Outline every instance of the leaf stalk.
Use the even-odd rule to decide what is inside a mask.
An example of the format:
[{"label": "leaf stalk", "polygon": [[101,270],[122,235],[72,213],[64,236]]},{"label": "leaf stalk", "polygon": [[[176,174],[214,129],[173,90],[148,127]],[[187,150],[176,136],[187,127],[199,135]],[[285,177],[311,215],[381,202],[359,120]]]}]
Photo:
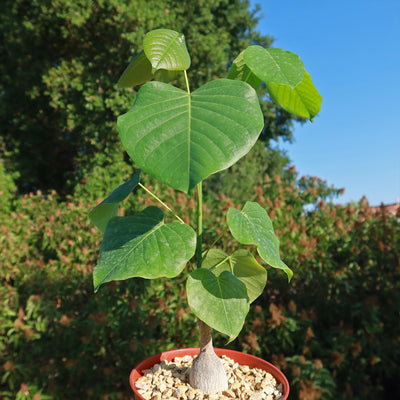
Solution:
[{"label": "leaf stalk", "polygon": [[143,185],[139,182],[139,186],[144,190],[153,198],[158,202],[171,213],[174,215],[174,216],[180,223],[185,224],[185,223],[172,209],[157,196],[148,189]]}]

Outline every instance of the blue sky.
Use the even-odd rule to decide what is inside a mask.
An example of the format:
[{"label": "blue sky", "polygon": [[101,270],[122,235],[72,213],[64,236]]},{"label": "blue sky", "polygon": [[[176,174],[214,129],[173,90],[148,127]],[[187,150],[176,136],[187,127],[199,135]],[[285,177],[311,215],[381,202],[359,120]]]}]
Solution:
[{"label": "blue sky", "polygon": [[259,4],[261,8],[258,30],[275,38],[274,46],[294,52],[301,57],[323,99],[322,110],[313,122],[302,126],[296,124],[293,144],[280,143],[280,147],[285,149],[301,175],[317,176],[338,188],[346,188],[345,194],[339,198],[338,202],[357,201],[365,194],[371,205],[394,203],[400,196],[400,0],[253,0],[251,4]]}]

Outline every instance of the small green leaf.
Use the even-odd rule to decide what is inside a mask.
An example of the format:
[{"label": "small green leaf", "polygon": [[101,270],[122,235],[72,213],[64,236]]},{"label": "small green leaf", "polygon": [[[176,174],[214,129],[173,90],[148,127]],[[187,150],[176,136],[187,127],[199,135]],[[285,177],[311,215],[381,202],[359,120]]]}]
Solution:
[{"label": "small green leaf", "polygon": [[130,111],[118,118],[118,128],[122,142],[128,154],[141,169],[160,181],[176,189],[188,192],[209,175],[229,167],[248,152],[256,141],[263,126],[263,118],[257,95],[253,88],[244,82],[225,79],[220,79],[209,82],[190,94],[178,88],[159,82],[148,82],[140,88],[134,105]]},{"label": "small green leaf", "polygon": [[229,271],[237,278],[243,282],[246,286],[249,302],[252,303],[263,291],[267,281],[267,270],[259,264],[249,251],[245,250],[240,250],[236,251],[230,256],[221,250],[215,249],[211,249],[202,264],[202,267],[209,269],[218,277],[223,271]]},{"label": "small green leaf", "polygon": [[242,211],[232,208],[228,209],[227,222],[233,236],[237,240],[241,243],[247,245],[258,245],[257,250],[262,259],[274,268],[278,268],[284,270],[290,281],[293,273],[280,258],[279,247],[279,241],[274,232],[272,223],[266,211],[257,203],[247,201]]},{"label": "small green leaf", "polygon": [[146,35],[143,42],[144,51],[152,66],[152,73],[160,69],[169,70],[187,70],[190,66],[191,60],[186,47],[184,35],[169,29],[158,29],[149,32]]},{"label": "small green leaf", "polygon": [[93,271],[95,292],[104,283],[116,280],[123,280],[133,277],[141,277],[150,279],[161,277],[175,277],[182,271],[186,264],[194,254],[196,243],[196,235],[193,229],[188,225],[176,222],[165,224],[163,211],[156,207],[152,206],[133,216],[112,218],[108,223],[100,249],[100,261]]},{"label": "small green leaf", "polygon": [[309,119],[312,121],[315,116],[319,113],[321,106],[322,98],[313,84],[310,76],[305,70],[304,78],[302,82],[292,89],[286,85],[272,84],[274,83],[267,84],[267,88],[272,98],[283,108],[292,113]]},{"label": "small green leaf", "polygon": [[249,310],[249,303],[246,286],[231,273],[227,271],[222,271],[217,277],[211,270],[204,268],[200,268],[192,272],[188,278],[186,287],[189,306],[194,314],[212,328],[220,332],[229,336],[229,342],[235,339],[241,331],[247,314]]},{"label": "small green leaf", "polygon": [[89,214],[89,217],[93,224],[94,224],[104,233],[108,222],[111,218],[117,215],[119,204],[122,201],[131,193],[134,188],[138,185],[141,171],[139,169],[131,179],[114,189],[110,195],[93,209]]},{"label": "small green leaf", "polygon": [[145,51],[141,51],[131,62],[120,77],[117,85],[121,88],[132,87],[140,85],[149,81],[154,78],[152,71],[152,67],[150,62],[147,58],[144,52]]}]

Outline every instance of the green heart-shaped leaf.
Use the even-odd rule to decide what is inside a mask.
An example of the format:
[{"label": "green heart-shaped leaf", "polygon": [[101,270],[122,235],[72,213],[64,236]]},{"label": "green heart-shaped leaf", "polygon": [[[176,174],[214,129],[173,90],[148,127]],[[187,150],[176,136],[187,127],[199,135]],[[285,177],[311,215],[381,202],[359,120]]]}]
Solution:
[{"label": "green heart-shaped leaf", "polygon": [[231,273],[227,271],[223,271],[217,276],[207,268],[200,268],[192,272],[188,278],[186,287],[189,306],[195,315],[201,320],[214,329],[229,336],[229,341],[234,340],[240,332],[242,328],[247,314],[249,310],[249,303],[246,286]]},{"label": "green heart-shaped leaf", "polygon": [[257,251],[263,260],[273,267],[284,270],[290,281],[293,273],[280,258],[279,247],[279,241],[274,232],[272,223],[266,211],[257,202],[246,202],[242,211],[232,208],[229,209],[227,215],[227,222],[233,236],[237,240],[242,244],[251,245],[257,245]]},{"label": "green heart-shaped leaf", "polygon": [[138,93],[135,104],[131,110],[118,118],[118,126],[122,142],[129,155],[142,170],[164,183],[176,189],[187,192],[211,174],[229,167],[248,152],[256,141],[263,126],[263,117],[256,92],[245,82],[221,79],[209,82],[191,94],[172,86],[159,82],[151,82],[142,86]]},{"label": "green heart-shaped leaf", "polygon": [[147,58],[150,62],[152,66],[152,73],[160,69],[171,70],[187,70],[190,66],[191,61],[185,42],[184,35],[172,30],[166,29],[159,29],[148,32],[146,35],[143,42],[143,47]]},{"label": "green heart-shaped leaf", "polygon": [[119,203],[125,199],[139,183],[140,175],[141,171],[139,169],[131,179],[114,189],[110,195],[93,209],[89,214],[89,217],[93,224],[95,224],[100,231],[104,233],[108,222],[111,218],[117,215],[118,211]]},{"label": "green heart-shaped leaf", "polygon": [[319,113],[321,106],[322,98],[313,84],[310,76],[305,70],[303,81],[294,88],[293,89],[285,85],[274,84],[272,83],[267,85],[268,90],[272,98],[279,104],[288,111],[292,113],[309,119],[312,121],[315,116]]},{"label": "green heart-shaped leaf", "polygon": [[150,279],[161,277],[175,277],[182,271],[186,264],[194,254],[196,243],[196,235],[193,229],[188,225],[176,222],[167,224],[164,223],[164,213],[159,208],[152,206],[133,216],[112,218],[107,225],[100,249],[100,261],[93,271],[95,292],[104,283],[115,280],[123,280],[133,277],[141,277]]},{"label": "green heart-shaped leaf", "polygon": [[263,291],[267,281],[267,270],[259,264],[249,251],[245,250],[240,250],[236,251],[230,256],[221,250],[217,249],[211,249],[202,264],[202,267],[209,269],[218,277],[223,271],[228,271],[245,284],[250,303],[252,303]]}]

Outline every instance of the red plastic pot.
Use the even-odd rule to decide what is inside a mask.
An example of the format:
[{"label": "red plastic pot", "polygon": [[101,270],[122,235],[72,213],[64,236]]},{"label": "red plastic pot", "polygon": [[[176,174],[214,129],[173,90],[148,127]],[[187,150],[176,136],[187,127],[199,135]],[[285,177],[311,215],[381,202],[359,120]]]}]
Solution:
[{"label": "red plastic pot", "polygon": [[[225,355],[242,365],[247,365],[251,368],[260,368],[270,373],[276,379],[278,383],[282,384],[283,390],[283,395],[282,400],[288,399],[289,391],[289,384],[284,374],[277,368],[273,365],[262,359],[242,352],[232,350],[217,348],[213,348],[218,356]],[[199,354],[199,348],[187,348],[185,349],[171,350],[155,355],[144,360],[133,369],[130,375],[130,384],[134,392],[136,400],[145,400],[144,397],[139,394],[135,386],[136,380],[142,376],[142,371],[148,369],[164,360],[171,361],[176,357],[182,357],[186,355],[194,356]]]}]

